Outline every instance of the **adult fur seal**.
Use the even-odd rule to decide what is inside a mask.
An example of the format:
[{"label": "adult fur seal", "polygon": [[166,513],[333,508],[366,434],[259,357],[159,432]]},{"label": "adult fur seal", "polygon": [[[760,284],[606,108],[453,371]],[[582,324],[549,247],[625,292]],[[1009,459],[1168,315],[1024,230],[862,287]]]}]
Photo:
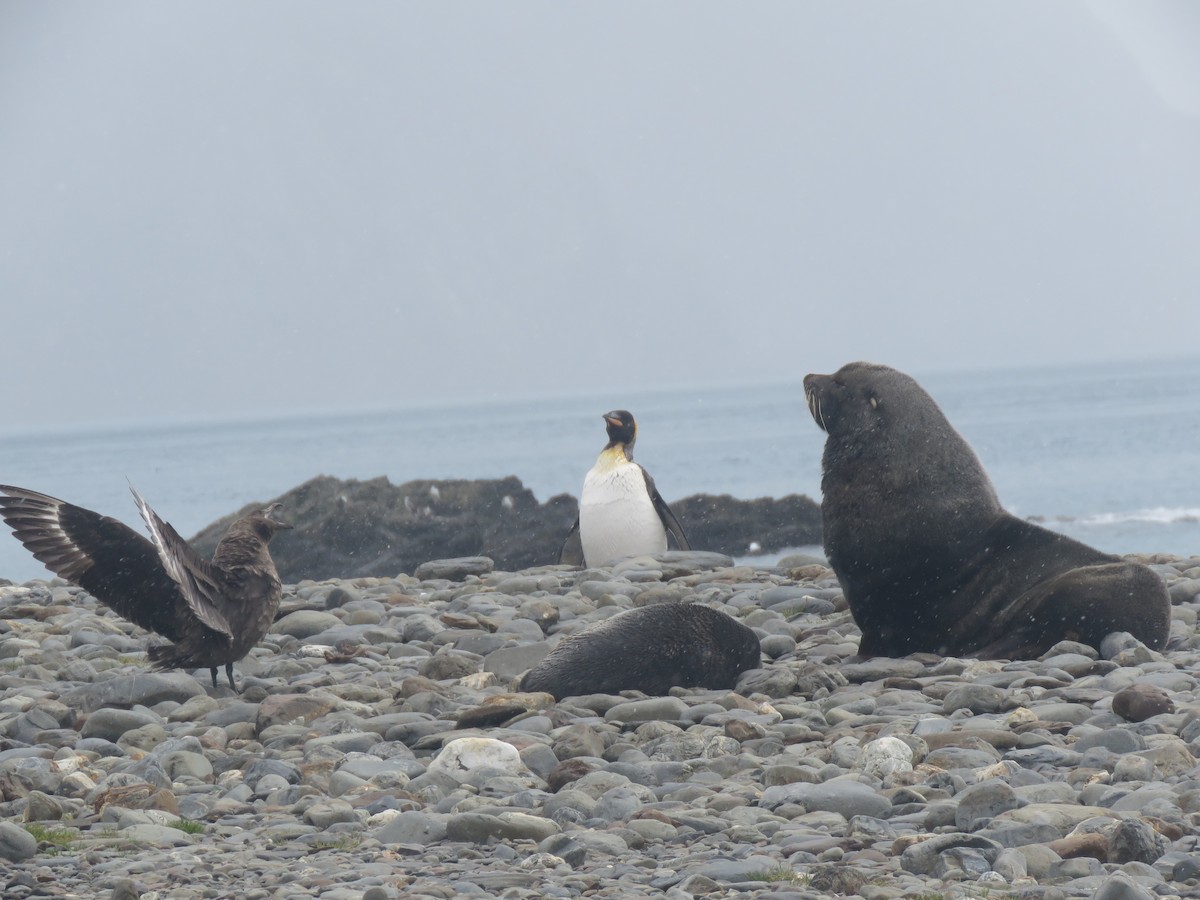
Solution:
[{"label": "adult fur seal", "polygon": [[274,518],[279,502],[235,520],[217,547],[211,562],[202,558],[133,490],[135,500],[151,536],[150,541],[119,521],[50,496],[14,486],[0,485],[0,514],[32,555],[61,577],[81,587],[127,620],[169,639],[173,644],[150,646],[147,652],[155,670],[208,667],[216,689],[218,667],[223,665],[231,688],[236,692],[232,665],[246,656],[270,628],[281,599],[281,584],[267,546],[277,531],[292,527]]},{"label": "adult fur seal", "polygon": [[1127,630],[1151,648],[1163,647],[1169,632],[1170,602],[1163,582],[1147,567],[1127,562],[1006,513],[973,449],[952,427],[932,398],[910,376],[885,366],[856,361],[829,375],[807,375],[803,384],[812,417],[827,434],[823,457],[822,508],[825,550],[861,632],[861,656],[901,656],[918,651],[985,658],[1030,658],[1066,638],[1097,646],[1107,633]]},{"label": "adult fur seal", "polygon": [[760,641],[750,628],[726,614],[703,605],[683,602],[666,602],[625,611],[565,638],[521,680],[521,690],[550,692],[556,699],[595,693],[615,694],[623,690],[638,690],[651,695],[666,694],[672,686],[732,687],[741,672],[761,665]]}]

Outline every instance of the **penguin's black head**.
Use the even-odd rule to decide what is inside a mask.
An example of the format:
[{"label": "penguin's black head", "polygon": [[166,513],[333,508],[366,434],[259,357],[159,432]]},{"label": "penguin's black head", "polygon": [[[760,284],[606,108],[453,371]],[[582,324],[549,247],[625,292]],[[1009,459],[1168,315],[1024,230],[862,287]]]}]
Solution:
[{"label": "penguin's black head", "polygon": [[637,434],[637,425],[632,414],[625,410],[614,410],[603,415],[606,424],[606,428],[609,439],[609,446],[622,444],[629,448],[635,443]]}]

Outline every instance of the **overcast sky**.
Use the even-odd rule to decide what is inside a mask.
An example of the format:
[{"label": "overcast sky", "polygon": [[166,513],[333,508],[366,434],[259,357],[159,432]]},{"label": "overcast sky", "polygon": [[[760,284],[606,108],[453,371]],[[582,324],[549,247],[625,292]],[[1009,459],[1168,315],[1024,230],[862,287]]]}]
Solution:
[{"label": "overcast sky", "polygon": [[558,392],[792,379],[862,357],[917,371],[1196,354],[1200,319],[1200,4],[1180,2],[693,2],[618,3],[14,2],[0,2],[0,262],[5,416],[10,429],[312,410],[356,409]]}]

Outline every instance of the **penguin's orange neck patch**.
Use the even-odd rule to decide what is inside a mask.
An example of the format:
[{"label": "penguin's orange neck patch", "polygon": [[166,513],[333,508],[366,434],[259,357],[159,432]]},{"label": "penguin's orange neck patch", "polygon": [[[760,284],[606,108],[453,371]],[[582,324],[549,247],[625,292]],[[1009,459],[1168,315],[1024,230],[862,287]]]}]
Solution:
[{"label": "penguin's orange neck patch", "polygon": [[597,460],[596,467],[601,470],[605,470],[614,469],[629,463],[624,444],[617,444],[610,447],[606,447],[600,454]]}]

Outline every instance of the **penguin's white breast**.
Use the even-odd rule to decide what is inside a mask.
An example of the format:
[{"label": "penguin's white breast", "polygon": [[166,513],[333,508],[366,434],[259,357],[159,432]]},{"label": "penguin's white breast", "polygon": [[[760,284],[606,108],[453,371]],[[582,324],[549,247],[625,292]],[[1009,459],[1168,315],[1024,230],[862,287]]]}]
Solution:
[{"label": "penguin's white breast", "polygon": [[666,532],[649,496],[642,470],[635,464],[624,460],[614,465],[602,455],[585,479],[580,506],[580,535],[586,561],[589,566],[605,565],[620,557],[661,553],[667,549]]}]

